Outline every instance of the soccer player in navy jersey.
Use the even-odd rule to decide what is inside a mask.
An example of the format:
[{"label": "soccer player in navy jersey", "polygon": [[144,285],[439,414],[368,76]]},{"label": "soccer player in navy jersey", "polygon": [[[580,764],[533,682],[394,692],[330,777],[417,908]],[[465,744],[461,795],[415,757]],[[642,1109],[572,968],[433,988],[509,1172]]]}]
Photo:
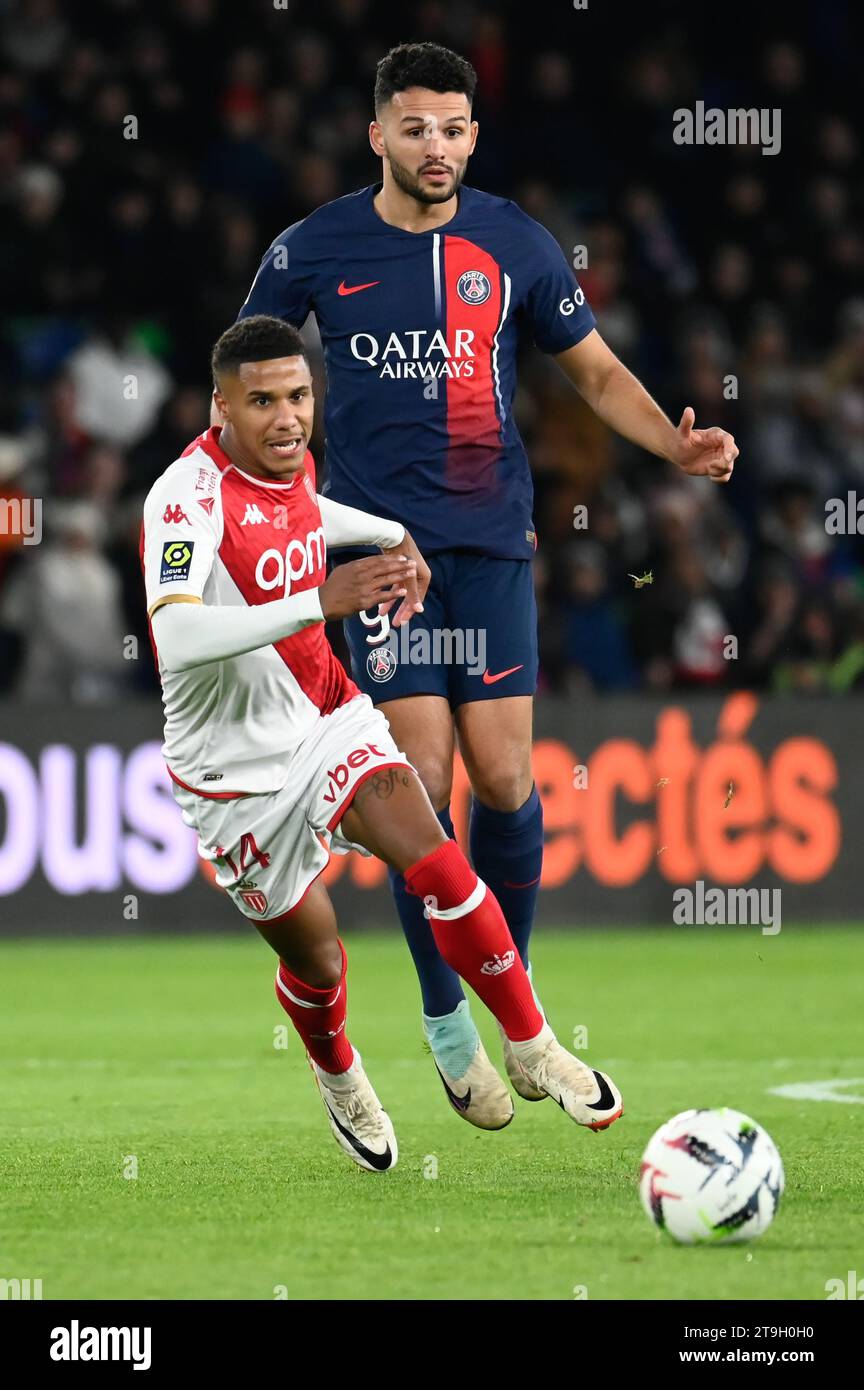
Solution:
[{"label": "soccer player in navy jersey", "polygon": [[[494,890],[526,968],[543,854],[542,808],[532,776],[532,700],[537,678],[537,636],[531,560],[536,547],[529,463],[512,413],[517,344],[525,331],[557,363],[599,417],[627,439],[694,476],[727,482],[738,451],[731,435],[718,428],[697,429],[689,406],[676,427],[603,341],[570,265],[552,236],[514,203],[462,183],[479,132],[471,111],[477,76],[468,61],[435,43],[395,47],[378,65],[370,143],[382,162],[382,182],[326,204],[279,235],[266,252],[239,317],[268,313],[299,327],[314,310],[323,344],[327,375],[325,496],[405,524],[433,572],[422,613],[410,618],[410,645],[372,613],[345,622],[355,680],[385,714],[396,742],[417,769],[447,834],[454,748],[457,739],[473,790],[469,846],[477,874]],[[421,982],[424,1030],[452,1106],[479,1128],[499,1129],[512,1115],[512,1100],[481,1045],[458,976],[440,955],[421,902],[391,873],[395,902]],[[522,1075],[503,1036],[506,1071],[516,1092],[531,1101],[544,1098]]]}]

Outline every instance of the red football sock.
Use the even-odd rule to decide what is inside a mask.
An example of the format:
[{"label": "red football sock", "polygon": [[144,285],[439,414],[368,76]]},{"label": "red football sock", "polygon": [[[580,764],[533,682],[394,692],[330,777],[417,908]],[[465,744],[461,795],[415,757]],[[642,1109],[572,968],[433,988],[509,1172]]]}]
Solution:
[{"label": "red football sock", "polygon": [[489,888],[478,879],[456,842],[450,839],[404,872],[407,890],[424,899],[435,941],[444,959],[472,987],[500,1023],[509,1039],[519,1042],[536,1036],[543,1026],[543,1019],[537,1008],[527,974],[517,951],[499,903]]},{"label": "red football sock", "polygon": [[311,1058],[326,1072],[336,1074],[346,1071],[354,1061],[354,1052],[345,1032],[347,1001],[346,973],[347,969],[347,957],[340,939],[339,945],[342,956],[342,970],[338,985],[327,989],[320,989],[310,986],[291,973],[281,959],[276,977],[276,996],[291,1019]]}]

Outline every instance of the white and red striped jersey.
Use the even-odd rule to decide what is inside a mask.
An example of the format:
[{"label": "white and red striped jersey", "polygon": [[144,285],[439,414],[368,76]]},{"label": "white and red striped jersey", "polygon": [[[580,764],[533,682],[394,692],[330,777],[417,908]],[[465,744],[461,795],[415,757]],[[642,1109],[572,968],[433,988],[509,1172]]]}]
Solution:
[{"label": "white and red striped jersey", "polygon": [[[214,426],[197,438],[154,484],[145,502],[140,546],[149,614],[167,596],[194,596],[213,606],[252,606],[321,586],[326,577],[326,540],[315,489],[314,460],[307,452],[304,469],[289,482],[269,482],[243,472],[219,446],[220,426]],[[220,798],[241,792],[271,792],[285,786],[291,756],[316,722],[357,695],[359,691],[333,653],[320,621],[266,647],[182,671],[168,671],[153,645],[162,683],[166,725],[163,753],[174,781],[204,795]]]}]

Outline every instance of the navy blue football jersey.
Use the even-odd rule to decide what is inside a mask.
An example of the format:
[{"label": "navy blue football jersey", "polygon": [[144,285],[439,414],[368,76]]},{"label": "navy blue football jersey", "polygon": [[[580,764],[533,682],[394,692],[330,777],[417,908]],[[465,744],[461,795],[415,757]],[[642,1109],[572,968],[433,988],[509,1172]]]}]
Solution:
[{"label": "navy blue football jersey", "polygon": [[529,332],[540,349],[554,355],[583,340],[596,323],[570,265],[550,233],[511,201],[467,187],[459,189],[457,214],[441,228],[412,234],[383,222],[373,205],[380,183],[328,203],[279,235],[266,252],[239,317],[269,313],[300,327],[314,310],[323,344],[327,376],[325,421],[327,478],[324,492],[335,500],[405,523],[422,552],[464,550],[510,559],[528,559],[535,549],[530,468],[512,413],[519,333]]}]

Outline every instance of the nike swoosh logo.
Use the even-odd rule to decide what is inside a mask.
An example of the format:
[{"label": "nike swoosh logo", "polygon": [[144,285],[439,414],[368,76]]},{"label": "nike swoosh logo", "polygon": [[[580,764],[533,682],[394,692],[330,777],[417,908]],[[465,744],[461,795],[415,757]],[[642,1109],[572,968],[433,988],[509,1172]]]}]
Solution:
[{"label": "nike swoosh logo", "polygon": [[[586,1108],[590,1109],[601,1110],[612,1108],[615,1104],[615,1100],[607,1083],[597,1071],[592,1069],[594,1077],[600,1089],[600,1096],[597,1102],[590,1103],[586,1103]],[[566,1108],[562,1099],[559,1097],[557,1102],[562,1109],[566,1112]]]},{"label": "nike swoosh logo", "polygon": [[450,1102],[454,1109],[461,1113],[465,1113],[469,1107],[471,1102],[471,1091],[470,1086],[463,1097],[457,1096],[451,1089],[436,1063],[436,1068]]},{"label": "nike swoosh logo", "polygon": [[390,1167],[392,1162],[392,1155],[388,1144],[382,1155],[371,1150],[356,1136],[342,1124],[334,1113],[325,1097],[325,1104],[334,1124],[355,1150],[361,1156],[377,1170],[384,1171]]},{"label": "nike swoosh logo", "polygon": [[490,685],[523,668],[524,663],[494,675],[490,674],[488,670],[484,671],[482,679],[485,685]]},{"label": "nike swoosh logo", "polygon": [[538,875],[535,879],[522,884],[512,883],[506,880],[503,885],[506,888],[512,888],[517,889],[530,887],[540,882],[541,875]]},{"label": "nike swoosh logo", "polygon": [[600,1096],[597,1102],[591,1103],[586,1106],[590,1109],[603,1110],[613,1107],[616,1103],[613,1095],[606,1081],[597,1071],[592,1069],[594,1077],[600,1088]]},{"label": "nike swoosh logo", "polygon": [[348,287],[346,286],[344,280],[338,286],[337,293],[341,296],[350,295],[382,283],[379,281]]}]

